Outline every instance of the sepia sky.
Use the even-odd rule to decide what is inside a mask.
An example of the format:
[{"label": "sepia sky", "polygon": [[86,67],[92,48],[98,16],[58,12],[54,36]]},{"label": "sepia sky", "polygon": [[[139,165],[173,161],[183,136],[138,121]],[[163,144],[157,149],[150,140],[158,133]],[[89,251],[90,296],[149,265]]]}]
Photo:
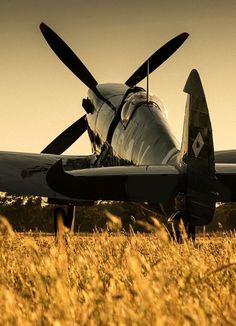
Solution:
[{"label": "sepia sky", "polygon": [[[236,0],[230,0],[185,0],[167,0],[163,1],[155,0],[136,1],[94,0],[1,0],[0,5],[0,107],[1,113],[0,150],[32,152],[39,152],[63,130],[85,113],[81,105],[82,98],[87,96],[87,89],[59,60],[46,43],[39,29],[39,25],[42,20],[61,36],[64,40],[79,56],[98,82],[124,82],[149,56],[170,39],[182,32],[188,32],[190,36],[181,48],[167,61],[150,76],[150,88],[165,104],[169,113],[169,122],[177,139],[181,141],[186,94],[182,91],[191,69],[196,68],[200,74],[207,99],[213,127],[215,149],[223,149],[236,148]],[[84,136],[66,152],[72,154],[90,154],[90,146],[87,136]]]}]

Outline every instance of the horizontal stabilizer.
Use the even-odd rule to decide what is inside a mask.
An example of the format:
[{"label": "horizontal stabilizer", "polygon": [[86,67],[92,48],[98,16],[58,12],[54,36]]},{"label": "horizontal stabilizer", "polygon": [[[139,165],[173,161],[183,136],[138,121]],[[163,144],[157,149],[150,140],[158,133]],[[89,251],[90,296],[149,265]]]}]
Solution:
[{"label": "horizontal stabilizer", "polygon": [[97,200],[110,200],[143,202],[147,201],[152,202],[166,202],[182,191],[184,186],[183,175],[175,167],[170,165],[148,166],[132,166],[96,168],[73,171],[66,173],[63,168],[62,162],[58,161],[47,173],[47,181],[49,186],[54,190],[66,196],[82,199]]}]

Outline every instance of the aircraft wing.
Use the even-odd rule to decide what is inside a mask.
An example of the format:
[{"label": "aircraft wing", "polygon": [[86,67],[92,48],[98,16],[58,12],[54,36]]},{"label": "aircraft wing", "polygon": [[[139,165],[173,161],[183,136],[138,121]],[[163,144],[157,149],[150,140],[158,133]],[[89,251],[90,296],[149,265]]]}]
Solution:
[{"label": "aircraft wing", "polygon": [[[109,167],[79,170],[75,171],[65,172],[63,168],[62,161],[58,161],[49,171],[47,175],[47,181],[50,187],[56,191],[66,196],[88,200],[121,200],[143,202],[166,202],[174,198],[178,193],[182,192],[188,194],[188,189],[186,189],[186,177],[185,172],[172,165],[136,166]],[[231,202],[236,201],[236,164],[216,164],[215,168],[216,182],[218,195],[216,201],[223,202]],[[205,189],[206,192],[211,190]]]},{"label": "aircraft wing", "polygon": [[[36,154],[5,152],[0,152],[0,191],[14,194],[25,195],[33,195],[51,198],[57,200],[67,200],[72,202],[78,200],[123,200],[145,202],[165,202],[171,199],[180,192],[186,193],[186,177],[183,171],[171,165],[141,166],[129,166],[94,168],[89,168],[92,156],[66,156],[47,154]],[[236,164],[217,164],[215,166],[216,171],[218,196],[217,201],[226,202],[231,202],[236,201]]]},{"label": "aircraft wing", "polygon": [[70,197],[79,198],[85,200],[116,200],[120,201],[153,202],[165,202],[171,199],[180,192],[184,190],[184,176],[175,166],[169,165],[141,166],[125,166],[107,167],[79,170],[66,173],[63,168],[62,162],[58,161],[49,171],[47,175],[47,181],[50,187],[56,191]]},{"label": "aircraft wing", "polygon": [[88,167],[90,162],[90,156],[63,156],[48,154],[34,154],[10,152],[0,152],[0,192],[8,192],[12,194],[25,195],[33,195],[51,198],[54,199],[68,199],[68,197],[58,193],[49,187],[46,180],[46,175],[49,169],[59,160],[63,158],[65,169],[69,170],[77,168],[81,168]]},{"label": "aircraft wing", "polygon": [[231,164],[227,163],[229,164],[216,164],[216,168],[217,186],[217,190],[219,194],[218,199],[218,201],[223,202],[235,202],[236,200],[236,164]]}]

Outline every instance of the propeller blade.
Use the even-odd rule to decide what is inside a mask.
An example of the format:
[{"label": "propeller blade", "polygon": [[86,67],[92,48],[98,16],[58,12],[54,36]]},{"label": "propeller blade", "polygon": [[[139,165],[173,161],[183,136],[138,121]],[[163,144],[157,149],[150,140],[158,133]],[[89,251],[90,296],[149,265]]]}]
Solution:
[{"label": "propeller blade", "polygon": [[59,58],[77,77],[88,87],[93,90],[97,90],[96,89],[97,82],[89,71],[81,61],[69,47],[52,29],[42,22],[40,25],[40,29],[43,35],[47,42],[54,52]]},{"label": "propeller blade", "polygon": [[86,115],[82,117],[74,123],[64,131],[49,144],[41,153],[53,154],[57,154],[60,155],[74,143],[87,129],[87,124]]},{"label": "propeller blade", "polygon": [[182,33],[172,39],[155,52],[152,56],[143,63],[138,69],[125,83],[127,86],[132,87],[134,86],[141,81],[146,77],[147,77],[147,65],[149,60],[149,74],[150,74],[163,63],[182,45],[189,35],[188,33]]}]

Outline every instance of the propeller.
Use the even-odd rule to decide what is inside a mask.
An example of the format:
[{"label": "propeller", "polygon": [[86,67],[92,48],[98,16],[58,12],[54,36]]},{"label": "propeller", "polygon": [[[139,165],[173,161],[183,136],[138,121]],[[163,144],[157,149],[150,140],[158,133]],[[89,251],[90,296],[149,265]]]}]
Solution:
[{"label": "propeller", "polygon": [[189,35],[188,33],[181,33],[181,34],[175,37],[169,41],[159,49],[148,59],[141,65],[138,69],[125,83],[127,86],[132,87],[134,86],[141,81],[146,77],[147,77],[148,71],[147,67],[149,61],[149,74],[150,74],[163,63],[182,45]]},{"label": "propeller", "polygon": [[[104,100],[107,104],[112,106],[110,102],[103,98],[103,97],[99,92],[96,87],[98,83],[86,67],[70,48],[52,29],[42,22],[40,25],[40,29],[47,42],[54,52],[65,65],[89,88],[98,96]],[[134,86],[147,76],[148,71],[151,73],[174,53],[179,48],[189,35],[186,33],[182,33],[171,40],[154,53],[126,82],[125,84],[132,88]],[[56,154],[61,154],[68,148],[86,131],[88,126],[87,124],[86,115],[85,115],[78,120],[64,131],[49,144],[41,153]],[[149,62],[149,70],[147,68]]]},{"label": "propeller", "polygon": [[40,29],[43,35],[47,42],[54,52],[59,58],[77,77],[88,87],[96,93],[97,93],[96,88],[97,82],[89,71],[82,62],[75,54],[70,48],[52,29],[42,22],[40,25]]},{"label": "propeller", "polygon": [[75,142],[87,129],[87,124],[86,115],[85,115],[79,119],[64,131],[49,144],[41,153],[54,154],[60,155],[61,154]]},{"label": "propeller", "polygon": [[[58,57],[82,82],[96,94],[99,95],[99,93],[96,88],[97,82],[89,71],[82,62],[69,47],[52,29],[42,22],[40,25],[40,29],[44,37],[51,48]],[[46,147],[45,147],[41,153],[56,154],[60,155],[76,141],[87,129],[87,124],[86,115],[82,117],[70,126],[57,137]]]}]

